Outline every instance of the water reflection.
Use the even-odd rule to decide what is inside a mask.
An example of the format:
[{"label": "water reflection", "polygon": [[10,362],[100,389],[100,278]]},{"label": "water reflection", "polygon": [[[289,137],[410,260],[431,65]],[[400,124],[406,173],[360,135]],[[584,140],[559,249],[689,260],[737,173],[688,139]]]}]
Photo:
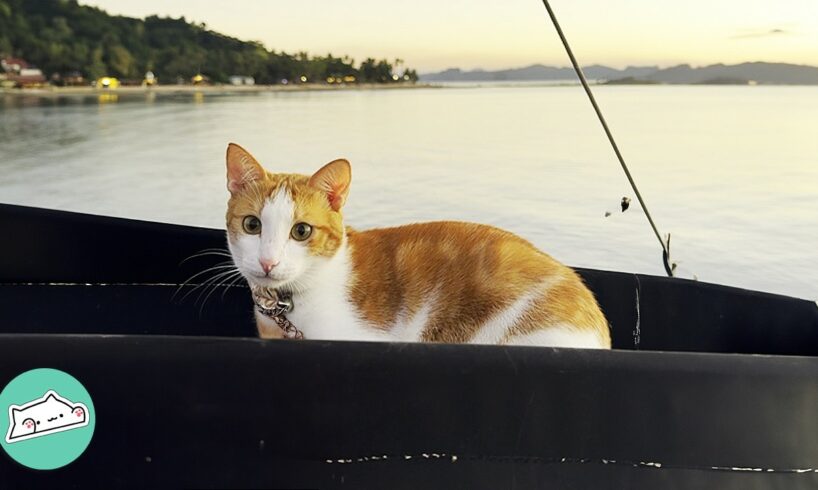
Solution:
[{"label": "water reflection", "polygon": [[99,104],[105,104],[114,103],[118,102],[119,98],[118,94],[114,93],[100,93],[97,98]]},{"label": "water reflection", "polygon": [[91,105],[118,103],[132,104],[137,103],[184,103],[201,104],[207,101],[222,101],[230,99],[259,97],[265,95],[257,92],[248,92],[232,93],[228,90],[221,91],[185,90],[175,91],[171,90],[161,91],[147,89],[136,91],[87,91],[80,93],[66,93],[43,91],[38,93],[14,91],[0,93],[0,110],[40,107],[57,107]]}]

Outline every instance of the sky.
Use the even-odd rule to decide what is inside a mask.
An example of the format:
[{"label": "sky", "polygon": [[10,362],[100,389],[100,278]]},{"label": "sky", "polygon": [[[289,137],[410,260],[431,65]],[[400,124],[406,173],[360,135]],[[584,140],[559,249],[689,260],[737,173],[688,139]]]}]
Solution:
[{"label": "sky", "polygon": [[[97,6],[112,14],[140,17],[154,14],[177,17],[206,24],[208,28],[240,39],[261,41],[267,48],[289,52],[307,51],[311,54],[349,55],[359,61],[367,57],[405,60],[406,65],[424,73],[454,67],[465,69],[503,69],[539,63],[567,67],[569,63],[540,0],[348,0],[344,1],[312,0],[90,0],[80,3]],[[685,63],[697,66],[721,62],[729,64],[750,61],[763,61],[818,65],[818,0],[550,0],[553,7],[581,65],[598,63],[620,68],[630,65],[658,65],[662,67]]]}]

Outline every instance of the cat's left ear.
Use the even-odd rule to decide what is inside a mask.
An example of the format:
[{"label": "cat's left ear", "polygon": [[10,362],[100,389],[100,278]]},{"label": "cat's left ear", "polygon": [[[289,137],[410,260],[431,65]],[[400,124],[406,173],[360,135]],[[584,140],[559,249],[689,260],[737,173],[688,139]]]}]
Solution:
[{"label": "cat's left ear", "polygon": [[226,155],[227,175],[227,187],[232,195],[240,191],[248,184],[255,181],[260,180],[264,177],[265,171],[252,155],[240,146],[231,142],[228,146]]},{"label": "cat's left ear", "polygon": [[339,211],[345,203],[349,191],[351,179],[351,165],[346,159],[337,159],[327,164],[316,172],[309,180],[309,185],[325,192],[331,208],[335,211]]}]

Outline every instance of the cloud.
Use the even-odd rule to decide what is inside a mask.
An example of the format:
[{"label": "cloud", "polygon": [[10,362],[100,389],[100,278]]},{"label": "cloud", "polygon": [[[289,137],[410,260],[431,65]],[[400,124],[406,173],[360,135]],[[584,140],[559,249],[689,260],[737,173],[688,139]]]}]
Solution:
[{"label": "cloud", "polygon": [[780,28],[771,28],[773,29],[757,30],[759,29],[749,30],[744,30],[744,32],[732,35],[730,38],[733,39],[744,39],[759,38],[775,36],[788,35],[793,33],[788,30]]}]

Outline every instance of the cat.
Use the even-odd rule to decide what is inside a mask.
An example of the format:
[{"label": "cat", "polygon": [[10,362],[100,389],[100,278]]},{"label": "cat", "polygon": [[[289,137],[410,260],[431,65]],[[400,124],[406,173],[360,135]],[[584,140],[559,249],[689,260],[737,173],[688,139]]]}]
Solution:
[{"label": "cat", "polygon": [[[232,142],[226,150],[227,185],[230,195],[226,216],[227,242],[234,264],[252,287],[291,294],[293,308],[285,317],[309,339],[376,341],[413,341],[593,348],[611,348],[609,326],[594,297],[576,273],[512,233],[486,225],[458,222],[435,222],[361,231],[345,228],[342,213],[350,189],[351,166],[344,158],[330,162],[311,176],[268,173],[249,152]],[[256,323],[261,338],[282,337],[282,331],[272,319],[256,311]]]},{"label": "cat", "polygon": [[29,402],[21,406],[13,405],[9,406],[9,430],[6,436],[6,442],[11,443],[73,429],[88,425],[88,411],[84,404],[80,403],[74,404],[62,397],[52,390],[48,390],[41,398]]}]

